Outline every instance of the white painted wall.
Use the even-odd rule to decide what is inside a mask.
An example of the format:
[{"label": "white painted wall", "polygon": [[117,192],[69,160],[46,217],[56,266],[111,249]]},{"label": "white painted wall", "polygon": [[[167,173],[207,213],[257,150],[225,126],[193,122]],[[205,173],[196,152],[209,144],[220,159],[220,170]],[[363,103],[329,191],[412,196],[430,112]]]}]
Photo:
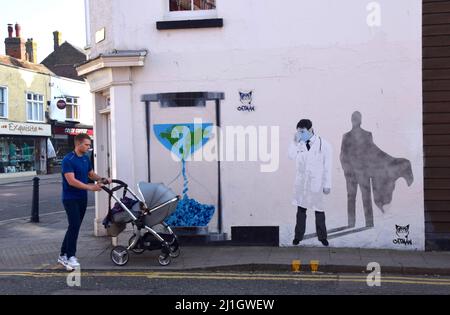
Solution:
[{"label": "white painted wall", "polygon": [[59,109],[56,105],[59,99],[58,97],[67,96],[79,97],[78,101],[79,107],[80,123],[84,125],[92,126],[94,121],[93,119],[94,111],[91,93],[90,92],[89,85],[85,82],[70,79],[61,77],[51,76],[51,95],[50,114],[50,118],[62,122],[66,122],[66,109]]},{"label": "white painted wall", "polygon": [[[99,53],[112,50],[114,47],[114,31],[115,23],[113,17],[113,12],[115,11],[116,5],[115,1],[107,0],[91,0],[86,3],[89,7],[86,11],[86,14],[89,14],[89,18],[85,20],[90,21],[90,28],[86,28],[90,31],[89,36],[90,37],[88,41],[92,49],[89,52],[89,58],[95,58]],[[102,41],[97,43],[95,37],[97,32],[104,28],[105,28],[105,39]]]},{"label": "white painted wall", "polygon": [[[415,181],[409,188],[402,179],[398,181],[390,211],[383,215],[374,205],[376,229],[330,240],[330,246],[411,249],[424,249],[421,63],[421,1],[401,0],[396,1],[384,0],[377,1],[381,7],[381,27],[367,26],[367,1],[355,0],[340,1],[326,0],[307,1],[287,0],[278,1],[260,0],[218,0],[217,16],[224,19],[224,28],[213,29],[158,31],[155,23],[166,18],[166,1],[135,0],[132,5],[126,0],[110,0],[110,6],[102,8],[91,3],[94,30],[101,25],[110,25],[114,30],[113,41],[93,48],[97,53],[106,48],[125,49],[146,49],[150,52],[144,68],[132,70],[133,83],[129,107],[132,118],[134,183],[147,178],[147,156],[145,126],[145,107],[139,100],[142,94],[164,92],[193,91],[219,91],[225,93],[226,100],[222,102],[222,125],[263,125],[280,127],[280,167],[276,173],[261,173],[259,163],[223,162],[222,175],[225,232],[230,233],[231,226],[262,225],[280,226],[281,245],[289,245],[293,238],[296,210],[290,203],[295,170],[293,162],[288,160],[286,152],[297,122],[302,118],[312,118],[316,132],[329,141],[333,148],[333,192],[327,199],[327,224],[329,228],[345,225],[347,220],[345,179],[339,160],[342,135],[351,129],[350,116],[356,109],[363,113],[363,128],[373,133],[375,143],[383,150],[393,156],[407,158],[412,162]],[[395,225],[411,225],[410,238],[414,241],[411,247],[394,245]],[[240,90],[254,90],[255,113],[238,112]],[[358,193],[357,226],[363,224],[362,204]],[[314,233],[314,215],[310,213],[307,223],[307,233]],[[161,156],[151,161],[156,165],[171,156]],[[319,244],[315,239],[305,243],[314,246]]]}]

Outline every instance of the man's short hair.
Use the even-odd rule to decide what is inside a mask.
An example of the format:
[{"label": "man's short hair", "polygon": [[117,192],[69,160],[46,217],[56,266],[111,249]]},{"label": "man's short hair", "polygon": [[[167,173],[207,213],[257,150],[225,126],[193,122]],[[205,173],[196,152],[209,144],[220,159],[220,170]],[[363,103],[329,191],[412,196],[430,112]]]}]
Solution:
[{"label": "man's short hair", "polygon": [[81,133],[83,134],[80,134],[76,135],[74,141],[75,139],[75,144],[80,143],[81,143],[85,140],[91,140],[90,136],[87,134]]},{"label": "man's short hair", "polygon": [[308,130],[310,130],[312,127],[312,121],[308,119],[303,119],[299,121],[297,125],[297,129],[301,129],[306,128]]}]

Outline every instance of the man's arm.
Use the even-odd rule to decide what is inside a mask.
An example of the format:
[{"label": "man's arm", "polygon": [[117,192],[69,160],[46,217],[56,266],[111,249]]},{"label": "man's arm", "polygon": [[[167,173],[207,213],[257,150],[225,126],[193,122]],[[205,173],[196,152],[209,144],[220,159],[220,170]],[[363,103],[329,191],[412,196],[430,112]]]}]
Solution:
[{"label": "man's arm", "polygon": [[[96,181],[101,181],[105,180],[106,181],[110,184],[112,183],[112,181],[111,179],[107,179],[102,177],[97,174],[92,170],[88,173],[88,176],[91,180]],[[107,183],[102,183],[105,184]]]},{"label": "man's arm", "polygon": [[84,190],[95,191],[100,191],[101,189],[102,188],[98,185],[92,184],[85,184],[75,178],[75,174],[71,172],[67,172],[69,173],[65,173],[64,175],[69,185],[76,188]]}]

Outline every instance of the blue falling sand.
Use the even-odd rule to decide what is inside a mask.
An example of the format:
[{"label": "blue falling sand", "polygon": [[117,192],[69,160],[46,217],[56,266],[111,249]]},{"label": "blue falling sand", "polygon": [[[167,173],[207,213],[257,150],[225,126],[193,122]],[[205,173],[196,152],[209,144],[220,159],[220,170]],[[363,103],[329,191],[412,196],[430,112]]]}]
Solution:
[{"label": "blue falling sand", "polygon": [[180,227],[188,227],[192,226],[203,227],[208,225],[212,218],[215,212],[215,207],[211,205],[205,205],[201,204],[195,200],[189,198],[186,194],[178,204],[176,212],[171,215],[165,222],[171,226]]}]

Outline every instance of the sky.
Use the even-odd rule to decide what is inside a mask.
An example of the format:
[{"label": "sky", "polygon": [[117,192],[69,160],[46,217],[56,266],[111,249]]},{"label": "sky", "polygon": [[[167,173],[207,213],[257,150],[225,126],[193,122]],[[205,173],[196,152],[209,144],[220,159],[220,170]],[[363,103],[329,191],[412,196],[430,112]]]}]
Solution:
[{"label": "sky", "polygon": [[48,56],[53,50],[53,32],[57,30],[62,33],[62,42],[66,41],[80,48],[84,48],[86,43],[85,26],[84,0],[0,0],[0,54],[5,55],[4,39],[8,37],[7,24],[15,24],[17,21],[21,26],[21,37],[26,40],[31,37],[37,44],[37,61],[40,62]]}]

